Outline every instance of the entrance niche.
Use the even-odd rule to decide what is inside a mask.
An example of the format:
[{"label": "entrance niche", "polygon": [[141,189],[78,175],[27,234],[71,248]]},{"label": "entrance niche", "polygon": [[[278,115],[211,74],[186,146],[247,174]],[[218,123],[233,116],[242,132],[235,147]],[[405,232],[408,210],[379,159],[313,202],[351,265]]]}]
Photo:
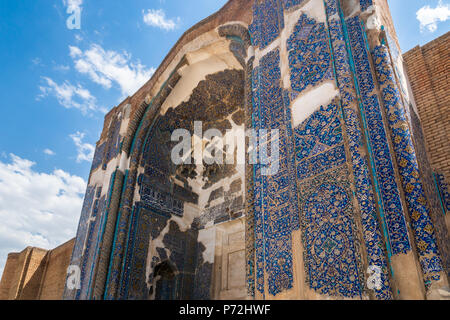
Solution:
[{"label": "entrance niche", "polygon": [[176,300],[177,283],[176,278],[177,278],[175,269],[173,265],[168,261],[164,261],[156,266],[154,272],[155,274],[153,286],[150,289],[155,288],[154,300]]},{"label": "entrance niche", "polygon": [[[204,151],[217,137],[205,137],[206,130],[215,129],[224,137],[229,130],[245,130],[245,72],[241,64],[230,50],[230,40],[219,38],[217,42],[186,55],[184,65],[177,71],[179,79],[159,107],[159,113],[155,116],[147,133],[139,162],[137,185],[133,201],[134,209],[125,268],[129,285],[125,299],[185,300],[207,300],[215,298],[213,280],[228,274],[223,290],[230,299],[241,299],[246,296],[245,279],[245,180],[245,164],[220,164],[196,163],[191,149],[191,164],[174,164],[171,158],[173,148],[181,142],[172,140],[172,133],[178,129],[185,129],[193,136],[196,132],[194,122],[202,122],[202,137],[196,140]],[[216,234],[230,230],[227,223],[240,221],[232,228],[234,232],[229,234],[223,249],[216,244]],[[223,263],[215,260],[216,250],[227,252],[230,263]],[[221,271],[217,273],[214,264],[221,264]],[[237,147],[234,151],[234,160],[237,154]],[[222,268],[231,268],[228,272]]]}]

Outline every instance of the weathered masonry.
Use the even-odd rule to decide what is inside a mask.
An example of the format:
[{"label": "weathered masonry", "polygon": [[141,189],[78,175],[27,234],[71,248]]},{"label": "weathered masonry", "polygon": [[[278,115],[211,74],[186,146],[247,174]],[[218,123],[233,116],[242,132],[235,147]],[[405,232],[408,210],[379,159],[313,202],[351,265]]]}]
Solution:
[{"label": "weathered masonry", "polygon": [[[421,123],[423,127],[423,134],[426,141],[427,150],[430,157],[430,163],[434,172],[435,182],[440,190],[442,201],[442,206],[447,213],[450,212],[450,194],[448,188],[450,184],[450,94],[450,79],[448,75],[448,70],[450,70],[450,31],[422,47],[418,46],[405,53],[404,58],[409,78],[419,114]],[[447,228],[450,230],[450,214],[446,215]]]},{"label": "weathered masonry", "polygon": [[0,300],[60,300],[63,294],[65,286],[66,274],[69,264],[75,240],[73,239],[52,250],[46,250],[39,248],[29,247],[18,253],[9,253],[0,284]]},{"label": "weathered masonry", "polygon": [[[81,289],[65,290],[64,299],[430,299],[445,296],[450,268],[450,245],[443,204],[445,199],[436,187],[435,175],[428,159],[422,129],[386,0],[230,0],[221,10],[187,31],[177,43],[151,79],[134,95],[124,101],[106,116],[103,132],[97,146],[70,265],[81,267]],[[194,133],[194,121],[202,121],[204,130],[215,128],[223,134],[229,129],[278,129],[279,135],[266,137],[269,142],[279,141],[278,172],[264,176],[262,164],[208,164],[176,165],[171,160],[171,133],[180,127]],[[211,142],[204,138],[196,141],[202,147]]]}]

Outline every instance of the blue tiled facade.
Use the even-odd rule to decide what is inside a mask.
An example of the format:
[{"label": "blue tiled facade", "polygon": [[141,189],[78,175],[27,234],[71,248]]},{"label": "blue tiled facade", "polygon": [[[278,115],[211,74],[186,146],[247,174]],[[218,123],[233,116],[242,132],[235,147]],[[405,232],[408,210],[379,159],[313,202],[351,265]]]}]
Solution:
[{"label": "blue tiled facade", "polygon": [[253,23],[249,27],[253,45],[262,49],[266,48],[271,43],[279,36],[281,31],[284,27],[283,7],[279,0],[257,0],[253,10]]},{"label": "blue tiled facade", "polygon": [[[227,26],[230,50],[244,69],[246,109],[243,124],[259,132],[259,139],[268,145],[267,154],[259,154],[279,169],[272,174],[267,174],[267,164],[246,165],[245,199],[236,208],[245,208],[246,222],[246,279],[249,297],[272,298],[306,288],[324,297],[389,300],[396,298],[392,260],[400,255],[418,256],[426,289],[441,279],[442,271],[446,270],[440,230],[430,209],[430,191],[427,187],[416,146],[421,142],[413,137],[409,128],[411,119],[396,78],[388,47],[381,45],[371,48],[362,18],[370,12],[345,18],[339,0],[324,0],[325,21],[302,7],[315,0],[256,0],[253,7],[252,22],[244,31]],[[153,297],[155,288],[149,286],[156,278],[155,267],[167,262],[177,273],[171,285],[184,288],[174,294],[169,287],[157,294],[178,299],[211,299],[214,265],[204,260],[205,247],[197,241],[199,233],[211,219],[217,224],[228,220],[225,204],[207,209],[208,214],[196,218],[188,230],[181,230],[174,220],[186,218],[185,202],[197,203],[186,184],[184,189],[173,182],[173,176],[180,175],[169,163],[170,145],[161,143],[173,127],[194,116],[195,108],[184,118],[175,116],[164,123],[155,97],[141,113],[137,130],[131,138],[129,165],[122,185],[103,299],[145,299]],[[90,185],[87,190],[72,260],[82,268],[81,288],[71,298],[90,299],[99,250],[108,213],[110,197],[101,196],[101,188]],[[97,146],[91,171],[105,168],[122,152],[121,119],[111,119],[106,141]],[[302,98],[324,85],[335,86],[326,104]],[[441,207],[448,212],[450,202],[444,179],[437,175],[435,181],[440,193]],[[380,284],[374,288],[368,285],[368,268],[375,266],[380,269]],[[156,254],[149,256],[150,245],[164,230],[163,247],[155,248]],[[359,0],[360,10],[364,13],[373,5],[373,1]],[[271,144],[279,144],[279,159],[273,158]],[[308,115],[297,123],[296,116],[308,108]],[[250,44],[255,50],[254,57],[247,57]],[[298,17],[298,21],[284,22],[287,16]],[[297,287],[296,276],[307,280]],[[395,46],[389,35],[388,44]],[[421,126],[418,118],[413,126]],[[279,130],[275,137],[270,130]],[[302,268],[295,264],[301,260]],[[291,14],[298,9],[303,12]]]},{"label": "blue tiled facade", "polygon": [[391,299],[392,295],[389,278],[388,265],[379,222],[377,218],[377,211],[373,184],[371,179],[368,165],[369,161],[367,156],[360,151],[364,147],[363,132],[363,127],[358,115],[359,103],[358,105],[357,93],[350,63],[350,56],[347,48],[346,39],[343,22],[340,17],[341,12],[339,4],[337,0],[327,0],[326,3],[328,22],[332,44],[333,58],[336,75],[336,81],[339,88],[341,100],[341,104],[345,125],[345,129],[349,142],[349,150],[351,157],[351,163],[355,181],[356,195],[361,213],[361,221],[367,253],[368,265],[377,266],[382,270],[381,277],[382,279],[381,288],[374,290],[377,299]]},{"label": "blue tiled facade", "polygon": [[293,8],[307,1],[303,0],[282,0],[283,7],[288,10],[289,9]]},{"label": "blue tiled facade", "polygon": [[310,288],[321,294],[332,296],[352,298],[361,297],[364,289],[364,277],[361,269],[360,252],[357,245],[357,235],[352,200],[352,195],[348,178],[348,172],[345,165],[335,170],[328,171],[304,182],[299,183],[299,192],[300,208],[302,215],[302,226],[304,247],[306,252],[304,256],[306,278]]},{"label": "blue tiled facade", "polygon": [[360,0],[361,11],[365,11],[370,7],[373,5],[373,0]]},{"label": "blue tiled facade", "polygon": [[256,253],[256,288],[261,294],[265,293],[264,275],[266,270],[268,275],[267,286],[269,294],[275,295],[284,290],[291,289],[293,284],[292,247],[291,231],[299,228],[299,218],[297,213],[294,165],[292,132],[290,114],[288,110],[289,98],[280,86],[281,75],[279,50],[275,50],[264,56],[260,62],[260,66],[254,70],[253,75],[254,98],[253,125],[255,129],[279,129],[278,139],[280,148],[279,171],[274,175],[263,175],[261,165],[256,165],[254,178],[255,200],[255,231]]},{"label": "blue tiled facade", "polygon": [[307,14],[302,14],[291,35],[287,42],[287,49],[289,54],[290,74],[292,89],[296,95],[311,86],[314,86],[326,80],[332,79],[331,57],[329,43],[328,34],[324,23],[316,23],[313,18],[308,18]]},{"label": "blue tiled facade", "polygon": [[357,82],[362,101],[361,107],[366,118],[368,129],[368,134],[373,155],[375,167],[377,173],[385,215],[388,233],[390,248],[394,254],[405,253],[411,250],[411,246],[405,221],[403,204],[400,197],[399,185],[395,177],[393,161],[393,154],[390,148],[387,134],[378,97],[375,91],[375,83],[370,64],[370,58],[365,37],[359,16],[346,20],[348,28],[354,63]]}]

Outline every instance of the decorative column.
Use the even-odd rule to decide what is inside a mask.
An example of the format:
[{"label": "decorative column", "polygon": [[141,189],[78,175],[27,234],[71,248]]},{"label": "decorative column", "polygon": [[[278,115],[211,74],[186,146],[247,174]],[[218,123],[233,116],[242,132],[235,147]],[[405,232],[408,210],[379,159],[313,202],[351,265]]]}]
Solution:
[{"label": "decorative column", "polygon": [[397,84],[396,84],[388,49],[385,45],[374,46],[373,55],[378,82],[380,86],[384,106],[391,134],[391,138],[400,174],[411,223],[411,226],[414,231],[414,238],[427,290],[437,288],[448,285],[447,276],[444,271],[440,255],[437,244],[434,226],[430,216],[429,206],[424,189],[423,182],[420,178],[419,167],[416,153],[411,134]]},{"label": "decorative column", "polygon": [[[381,287],[374,287],[374,295],[376,299],[384,300],[388,300],[392,299],[391,287],[389,277],[389,268],[385,252],[386,248],[381,233],[381,229],[378,221],[374,190],[369,170],[368,159],[364,147],[365,143],[362,131],[363,126],[359,118],[360,106],[361,100],[357,93],[350,63],[350,57],[347,48],[346,38],[344,32],[344,27],[341,18],[341,10],[339,0],[325,0],[327,14],[328,26],[332,45],[333,59],[337,85],[339,88],[347,138],[349,141],[349,149],[351,156],[352,169],[355,182],[356,194],[358,200],[361,213],[361,221],[367,254],[367,265],[380,268],[381,272]],[[383,210],[380,214],[384,215]]]}]

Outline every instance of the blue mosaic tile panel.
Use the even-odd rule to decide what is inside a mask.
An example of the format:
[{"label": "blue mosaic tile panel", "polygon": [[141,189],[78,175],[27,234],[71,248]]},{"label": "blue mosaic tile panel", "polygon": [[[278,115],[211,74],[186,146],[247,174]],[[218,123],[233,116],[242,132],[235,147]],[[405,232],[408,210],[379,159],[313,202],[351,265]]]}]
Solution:
[{"label": "blue mosaic tile panel", "polygon": [[[354,231],[353,210],[350,188],[347,181],[345,182],[348,189],[344,191],[341,187],[343,178],[339,178],[336,172],[340,172],[344,177],[348,177],[345,163],[346,159],[338,101],[334,100],[331,104],[322,107],[295,129],[296,162],[298,175],[300,212],[302,216],[302,226],[304,245],[306,251],[305,262],[310,287],[319,293],[334,296],[352,297],[361,296],[362,288],[358,263],[360,254],[355,241]],[[338,169],[332,174],[329,170]],[[329,173],[321,175],[325,170]]]},{"label": "blue mosaic tile panel", "polygon": [[[291,203],[297,203],[297,192],[295,186],[295,173],[293,137],[293,132],[290,124],[291,115],[288,107],[290,103],[288,92],[283,92],[280,86],[281,73],[280,66],[280,56],[278,50],[274,50],[263,57],[260,62],[260,66],[254,69],[253,74],[253,128],[258,129],[279,129],[278,141],[280,146],[279,171],[271,176],[262,175],[262,169],[260,163],[254,167],[255,221],[256,285],[256,289],[264,295],[266,285],[269,294],[274,295],[291,288],[293,284],[292,265],[292,245],[291,230],[299,228],[298,208]],[[264,281],[265,270],[267,274],[267,285]]]},{"label": "blue mosaic tile panel", "polygon": [[258,0],[254,2],[253,13],[253,21],[249,28],[253,46],[263,49],[275,40],[280,35],[281,31],[284,27],[284,23],[283,8],[279,0]]},{"label": "blue mosaic tile panel", "polygon": [[105,151],[106,143],[102,143],[102,144],[97,146],[95,151],[93,160],[92,165],[91,171],[93,171],[102,165]]},{"label": "blue mosaic tile panel", "polygon": [[438,178],[434,173],[427,155],[425,138],[423,132],[421,123],[419,117],[411,105],[405,102],[405,107],[409,110],[411,129],[417,160],[419,167],[420,176],[428,202],[428,207],[430,216],[433,223],[435,235],[443,267],[449,275],[450,273],[450,239],[448,230],[445,219],[445,210],[443,201],[438,186]]},{"label": "blue mosaic tile panel", "polygon": [[283,6],[285,9],[289,9],[299,5],[306,1],[304,0],[282,0]]},{"label": "blue mosaic tile panel", "polygon": [[305,14],[303,14],[296,25],[292,34],[287,42],[287,48],[289,55],[289,60],[291,84],[292,89],[298,93],[311,86],[312,87],[327,79],[333,79],[328,33],[324,23],[317,23],[314,19],[310,18]]},{"label": "blue mosaic tile panel", "polygon": [[411,246],[409,241],[403,207],[400,197],[399,188],[395,178],[393,162],[388,142],[388,138],[382,116],[382,111],[375,90],[374,78],[371,71],[369,54],[367,48],[364,31],[359,17],[356,17],[347,19],[346,23],[353,55],[354,66],[358,85],[362,100],[361,106],[364,110],[364,114],[367,122],[369,138],[374,159],[375,167],[381,193],[390,246],[393,254],[405,253],[411,250]]},{"label": "blue mosaic tile panel", "polygon": [[94,273],[98,253],[98,249],[102,234],[102,230],[106,217],[106,196],[101,196],[102,187],[97,187],[95,190],[95,199],[91,208],[90,220],[84,252],[81,267],[81,288],[77,293],[76,299],[85,300],[90,298],[91,283]]},{"label": "blue mosaic tile panel", "polygon": [[353,218],[355,214],[352,203],[352,193],[348,179],[349,173],[345,166],[299,183],[299,200],[302,217],[303,243],[305,252],[304,258],[308,284],[311,288],[321,294],[350,298],[361,297],[364,286],[364,275],[361,269],[361,263],[356,228]]},{"label": "blue mosaic tile panel", "polygon": [[[337,1],[335,0],[325,0],[325,8],[327,16],[328,23],[330,23],[331,19],[335,18],[333,16],[338,14],[339,12],[339,7],[340,7]],[[330,28],[330,24],[328,27]]]},{"label": "blue mosaic tile panel", "polygon": [[357,114],[357,106],[356,91],[350,64],[349,65],[350,57],[347,50],[342,22],[337,14],[340,12],[340,6],[337,0],[325,0],[329,26],[330,36],[332,44],[332,52],[337,83],[340,91],[341,101],[341,105],[344,116],[344,127],[348,138],[353,174],[355,178],[355,182],[356,196],[358,200],[361,213],[361,220],[367,255],[367,265],[372,266],[378,266],[382,270],[381,277],[381,288],[374,288],[375,298],[382,300],[388,300],[392,299],[392,294],[390,286],[388,266],[385,252],[383,239],[381,235],[381,229],[378,221],[372,182],[370,176],[367,157],[359,151],[363,148],[363,142],[362,125]]},{"label": "blue mosaic tile panel", "polygon": [[366,11],[369,7],[373,5],[373,0],[360,0],[361,11]]},{"label": "blue mosaic tile panel", "polygon": [[160,190],[149,182],[147,182],[144,175],[142,175],[138,178],[138,182],[140,186],[139,191],[141,197],[141,201],[147,205],[156,209],[159,210],[182,217],[184,209],[184,202],[176,198],[171,194],[167,192]]},{"label": "blue mosaic tile panel", "polygon": [[[261,175],[261,166],[259,163],[254,166],[254,198],[255,204],[254,208],[255,240],[256,276],[256,290],[264,295],[264,237],[262,204],[261,187],[263,178]],[[261,120],[259,106],[259,99],[260,95],[258,90],[260,81],[260,67],[255,67],[253,71],[252,81],[253,101],[253,128],[258,129],[261,127]]]},{"label": "blue mosaic tile panel", "polygon": [[302,180],[342,165],[346,161],[343,140],[342,129],[340,121],[340,111],[336,101],[327,106],[321,106],[319,110],[315,112],[305,121],[295,129],[295,140],[297,171],[297,179]]},{"label": "blue mosaic tile panel", "polygon": [[287,151],[288,170],[288,174],[290,182],[291,194],[291,199],[294,199],[293,203],[291,203],[291,230],[300,230],[300,223],[298,206],[297,195],[298,194],[296,180],[297,171],[295,161],[295,153],[294,134],[292,126],[292,115],[290,105],[289,93],[286,89],[283,93],[283,99],[285,112],[286,134],[286,149],[282,149]]},{"label": "blue mosaic tile panel", "polygon": [[[165,224],[170,217],[170,214],[166,214],[153,209],[139,203],[137,203],[133,210],[132,227],[130,233],[130,240],[127,257],[125,263],[125,273],[124,282],[121,286],[121,299],[141,299],[147,296],[146,275],[146,268],[149,242],[152,237],[152,230],[160,219]],[[161,219],[157,218],[161,215]],[[153,231],[158,229],[156,227]]]},{"label": "blue mosaic tile panel", "polygon": [[[130,200],[124,197],[120,209],[119,210],[115,230],[115,237],[111,254],[110,265],[107,278],[104,299],[107,300],[114,300],[118,292],[120,277],[121,268],[116,265],[121,264],[126,243],[124,243],[128,233],[128,217],[130,217],[132,212]],[[122,196],[126,189],[133,189],[136,183],[136,179],[129,175],[129,171],[126,171],[124,182],[124,187],[122,191]]]},{"label": "blue mosaic tile panel", "polygon": [[106,165],[110,162],[109,161],[116,157],[119,153],[121,140],[120,131],[121,123],[121,119],[119,118],[114,118],[111,123],[109,128],[108,135],[107,147],[105,149],[105,161],[103,165],[103,169],[106,169]]},{"label": "blue mosaic tile panel", "polygon": [[[84,247],[89,231],[89,220],[91,212],[95,197],[95,186],[88,186],[85,195],[83,204],[75,242],[71,258],[70,265],[76,265],[82,268],[83,251]],[[70,291],[65,286],[64,297],[66,299],[75,299],[78,294],[80,290],[76,290]]]},{"label": "blue mosaic tile panel", "polygon": [[386,109],[388,121],[390,128],[396,157],[407,204],[411,218],[411,224],[414,234],[420,261],[426,260],[428,265],[433,262],[436,265],[430,269],[422,269],[424,273],[426,281],[439,280],[438,269],[443,270],[440,260],[436,242],[434,227],[431,219],[427,200],[421,179],[415,149],[398,88],[396,86],[388,50],[385,46],[378,46],[374,48],[373,53],[378,81],[382,89],[382,94],[384,105]]},{"label": "blue mosaic tile panel", "polygon": [[88,221],[90,217],[91,211],[95,196],[95,190],[96,190],[95,186],[88,186],[86,192],[84,199],[79,225],[76,238],[76,242],[74,246],[72,257],[72,261],[80,259],[82,255],[88,229]]}]

